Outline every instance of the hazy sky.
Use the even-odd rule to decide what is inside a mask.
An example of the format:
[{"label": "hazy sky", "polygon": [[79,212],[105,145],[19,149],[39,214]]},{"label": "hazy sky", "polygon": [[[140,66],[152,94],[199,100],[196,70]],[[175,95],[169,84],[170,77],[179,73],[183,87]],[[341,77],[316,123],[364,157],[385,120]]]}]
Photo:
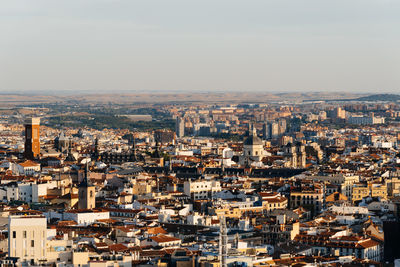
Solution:
[{"label": "hazy sky", "polygon": [[0,0],[0,91],[71,90],[113,91],[130,90],[140,91],[151,90],[167,91],[172,90],[221,90],[294,91],[317,91],[400,92],[400,0],[200,0],[196,1],[188,0],[107,0]]}]

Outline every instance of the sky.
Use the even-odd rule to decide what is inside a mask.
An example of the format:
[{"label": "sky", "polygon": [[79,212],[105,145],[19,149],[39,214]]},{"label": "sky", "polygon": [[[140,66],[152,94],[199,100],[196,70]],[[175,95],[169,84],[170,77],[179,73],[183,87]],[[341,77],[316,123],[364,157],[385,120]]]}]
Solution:
[{"label": "sky", "polygon": [[234,91],[289,92],[320,91],[337,92],[400,92],[400,0],[394,0],[169,0],[0,0],[0,92],[39,92],[43,91],[70,92],[88,91],[92,92],[203,91]]}]

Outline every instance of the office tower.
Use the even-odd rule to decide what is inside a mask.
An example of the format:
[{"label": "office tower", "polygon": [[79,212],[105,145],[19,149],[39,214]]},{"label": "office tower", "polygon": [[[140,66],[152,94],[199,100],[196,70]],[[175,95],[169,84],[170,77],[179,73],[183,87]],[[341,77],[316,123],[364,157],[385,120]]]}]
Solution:
[{"label": "office tower", "polygon": [[10,216],[8,226],[8,247],[9,257],[18,257],[23,262],[28,262],[32,265],[38,265],[39,261],[46,260],[46,251],[47,229],[47,224],[46,217],[42,216]]},{"label": "office tower", "polygon": [[281,135],[285,133],[287,128],[287,123],[285,119],[282,119],[278,121],[279,126],[278,127],[278,134]]},{"label": "office tower", "polygon": [[263,139],[266,140],[269,138],[268,128],[268,124],[266,123],[263,124],[262,133]]},{"label": "office tower", "polygon": [[40,124],[40,118],[30,118],[25,121],[25,144],[24,155],[26,159],[33,159],[39,156],[40,152],[40,130],[39,132]]},{"label": "office tower", "polygon": [[183,118],[177,117],[176,119],[176,123],[175,127],[176,129],[175,131],[178,138],[179,138],[183,137],[185,133],[184,131],[185,129],[185,125],[184,120]]},{"label": "office tower", "polygon": [[[279,126],[278,122],[269,122],[265,127],[265,133],[266,139],[273,139],[278,137],[279,135]],[[264,132],[264,129],[263,130]]]},{"label": "office tower", "polygon": [[82,182],[78,185],[79,195],[78,208],[81,209],[94,209],[95,207],[95,186],[93,185],[88,177],[88,165],[86,164],[84,180],[83,178]]},{"label": "office tower", "polygon": [[346,111],[344,110],[340,107],[336,107],[334,110],[334,118],[341,119],[345,119],[346,117]]}]

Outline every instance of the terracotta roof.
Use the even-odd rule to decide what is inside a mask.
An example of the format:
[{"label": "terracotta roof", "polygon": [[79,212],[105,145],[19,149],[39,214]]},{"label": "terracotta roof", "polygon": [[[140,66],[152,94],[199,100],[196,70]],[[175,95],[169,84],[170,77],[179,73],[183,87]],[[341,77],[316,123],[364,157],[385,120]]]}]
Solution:
[{"label": "terracotta roof", "polygon": [[124,251],[128,250],[128,247],[122,244],[112,244],[114,245],[110,245],[109,248],[110,251]]},{"label": "terracotta roof", "polygon": [[181,239],[170,236],[164,235],[157,235],[159,236],[155,236],[151,237],[152,240],[158,243],[163,243],[167,242],[180,241]]},{"label": "terracotta roof", "polygon": [[371,239],[365,241],[363,241],[358,244],[360,245],[364,248],[368,248],[373,247],[379,245],[379,242],[375,241]]},{"label": "terracotta roof", "polygon": [[148,229],[147,230],[148,234],[166,234],[169,232],[165,231],[162,227],[153,227]]},{"label": "terracotta roof", "polygon": [[35,167],[40,166],[40,164],[29,160],[26,161],[18,164],[21,166],[24,167]]}]

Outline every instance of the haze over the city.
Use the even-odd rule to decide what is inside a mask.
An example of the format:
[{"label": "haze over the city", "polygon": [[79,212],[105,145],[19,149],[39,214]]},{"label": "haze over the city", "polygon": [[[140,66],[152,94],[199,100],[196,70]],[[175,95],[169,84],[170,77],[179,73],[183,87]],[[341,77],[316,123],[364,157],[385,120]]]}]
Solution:
[{"label": "haze over the city", "polygon": [[91,91],[202,91],[311,91],[398,92],[400,83],[399,71],[400,67],[400,16],[400,2],[393,0],[337,0],[333,1],[259,0],[249,1],[219,0],[185,1],[181,0],[119,1],[88,0],[84,1],[27,1],[3,1],[0,10],[0,91]]}]

